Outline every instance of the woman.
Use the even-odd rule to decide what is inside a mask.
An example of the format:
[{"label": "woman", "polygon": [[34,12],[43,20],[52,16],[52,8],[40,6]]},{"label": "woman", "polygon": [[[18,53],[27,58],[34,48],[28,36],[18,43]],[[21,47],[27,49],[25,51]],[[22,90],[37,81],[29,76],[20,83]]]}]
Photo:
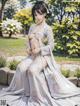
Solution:
[{"label": "woman", "polygon": [[[46,5],[43,1],[39,1],[33,6],[32,11],[33,19],[35,23],[30,27],[29,34],[28,33],[29,40],[28,45],[29,43],[28,50],[28,57],[21,62],[17,67],[16,72],[13,78],[9,87],[5,89],[2,89],[0,95],[0,99],[5,99],[8,105],[13,106],[80,106],[80,89],[78,88],[64,77],[61,73],[59,68],[54,59],[52,52],[54,46],[54,42],[52,30],[50,26],[46,23],[46,17],[48,13],[49,13],[47,3]],[[36,39],[33,40],[33,43],[32,43],[29,41],[35,37]],[[45,40],[43,40],[47,38],[47,44],[45,44]],[[34,45],[34,47],[33,46],[35,43],[35,41],[37,46]],[[36,41],[37,39],[38,41],[38,42]],[[33,47],[34,49],[32,49]]]}]

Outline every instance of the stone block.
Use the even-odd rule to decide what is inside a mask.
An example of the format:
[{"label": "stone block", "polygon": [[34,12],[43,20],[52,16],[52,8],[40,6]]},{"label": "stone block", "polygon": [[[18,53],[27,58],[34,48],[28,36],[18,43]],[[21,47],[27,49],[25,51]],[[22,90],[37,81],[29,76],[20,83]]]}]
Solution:
[{"label": "stone block", "polygon": [[0,68],[0,84],[2,84],[7,85],[8,83],[8,72],[11,70],[9,68],[5,67],[4,68]]},{"label": "stone block", "polygon": [[77,85],[77,78],[75,77],[70,77],[68,78],[73,84]]},{"label": "stone block", "polygon": [[14,75],[15,71],[12,70],[8,72],[8,84],[9,86]]}]

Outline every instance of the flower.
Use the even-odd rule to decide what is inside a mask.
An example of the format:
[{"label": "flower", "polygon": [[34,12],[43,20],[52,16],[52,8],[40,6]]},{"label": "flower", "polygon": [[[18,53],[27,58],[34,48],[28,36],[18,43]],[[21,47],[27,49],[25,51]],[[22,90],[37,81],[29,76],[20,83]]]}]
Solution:
[{"label": "flower", "polygon": [[8,19],[7,17],[7,19],[3,21],[1,25],[2,29],[2,30],[4,33],[8,33],[8,35],[11,31],[12,33],[13,34],[19,33],[22,28],[22,24],[16,20],[12,19]]}]

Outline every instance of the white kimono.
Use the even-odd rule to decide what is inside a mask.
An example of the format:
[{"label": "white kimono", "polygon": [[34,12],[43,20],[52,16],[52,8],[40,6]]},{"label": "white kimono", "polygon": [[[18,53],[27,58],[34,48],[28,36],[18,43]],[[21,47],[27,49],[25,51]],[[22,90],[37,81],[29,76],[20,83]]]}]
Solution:
[{"label": "white kimono", "polygon": [[[33,24],[30,28],[28,36],[33,33],[35,33],[37,38],[39,39],[40,37],[41,41],[39,42],[40,44],[40,48],[41,50],[36,56],[34,60],[32,56],[30,56],[26,57],[20,64],[18,64],[16,71],[9,87],[5,88],[0,91],[0,100],[2,99],[6,100],[7,104],[10,106],[80,106],[80,88],[78,88],[61,74],[59,67],[55,61],[52,52],[54,45],[53,33],[51,27],[46,23],[44,23],[40,26],[35,25],[37,24]],[[47,42],[48,41],[46,45],[44,43],[44,39],[47,38]],[[47,66],[45,68],[45,61],[47,62]],[[28,47],[30,47],[29,44]]]}]

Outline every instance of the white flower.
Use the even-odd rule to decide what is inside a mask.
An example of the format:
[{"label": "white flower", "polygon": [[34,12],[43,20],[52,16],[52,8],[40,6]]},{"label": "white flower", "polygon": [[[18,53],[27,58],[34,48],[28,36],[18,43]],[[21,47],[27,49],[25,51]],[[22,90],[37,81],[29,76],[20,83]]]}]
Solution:
[{"label": "white flower", "polygon": [[3,21],[1,25],[2,27],[2,29],[4,33],[8,33],[12,32],[13,33],[20,32],[20,31],[22,28],[22,24],[16,20],[12,19],[8,19],[7,17],[7,19]]}]

